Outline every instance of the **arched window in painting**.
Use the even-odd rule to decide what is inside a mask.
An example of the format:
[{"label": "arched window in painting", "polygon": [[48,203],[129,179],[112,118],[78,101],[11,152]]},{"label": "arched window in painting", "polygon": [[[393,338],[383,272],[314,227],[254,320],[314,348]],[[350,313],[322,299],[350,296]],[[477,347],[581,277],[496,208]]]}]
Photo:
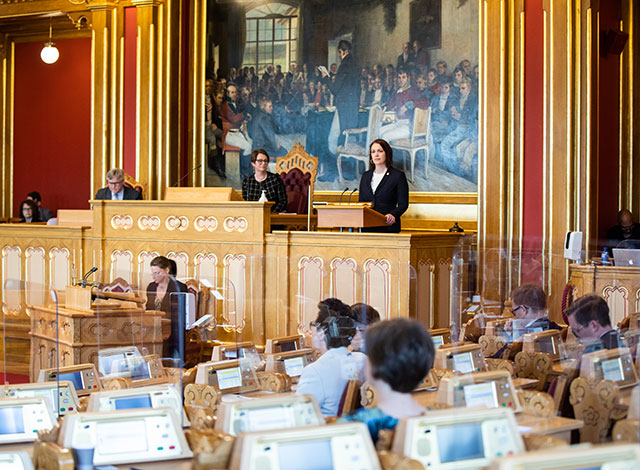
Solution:
[{"label": "arched window in painting", "polygon": [[295,62],[299,8],[282,3],[268,3],[249,10],[246,14],[246,41],[243,62],[243,67],[255,67],[256,73],[261,74],[270,65],[274,66],[280,65],[283,71],[288,70],[288,64]]}]

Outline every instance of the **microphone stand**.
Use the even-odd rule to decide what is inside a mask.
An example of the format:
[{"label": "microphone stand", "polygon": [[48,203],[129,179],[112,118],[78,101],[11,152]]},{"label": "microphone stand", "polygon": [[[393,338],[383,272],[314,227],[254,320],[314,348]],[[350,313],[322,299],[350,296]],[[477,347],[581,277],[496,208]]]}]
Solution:
[{"label": "microphone stand", "polygon": [[182,177],[175,183],[170,187],[176,187],[181,184],[184,180],[198,169],[202,167],[202,164],[199,164],[186,174]]}]

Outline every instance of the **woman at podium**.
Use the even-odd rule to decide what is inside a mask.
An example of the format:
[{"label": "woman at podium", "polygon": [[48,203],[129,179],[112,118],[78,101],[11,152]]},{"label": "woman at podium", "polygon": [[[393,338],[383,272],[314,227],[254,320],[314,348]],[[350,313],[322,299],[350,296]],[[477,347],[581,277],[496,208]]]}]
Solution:
[{"label": "woman at podium", "polygon": [[187,293],[187,287],[184,283],[177,281],[171,273],[172,269],[172,261],[163,256],[157,256],[150,263],[151,273],[153,280],[148,286],[146,291],[147,297],[146,310],[159,310],[165,312],[167,316],[171,321],[171,333],[168,339],[163,342],[163,357],[177,357],[178,341],[180,333],[178,314],[179,316],[179,305],[178,296],[174,293]]},{"label": "woman at podium", "polygon": [[269,160],[269,156],[265,150],[258,149],[251,152],[251,164],[254,169],[254,174],[245,177],[242,183],[242,196],[245,201],[256,201],[263,200],[262,196],[266,197],[267,200],[276,203],[271,207],[271,212],[278,213],[286,211],[287,207],[287,196],[284,184],[280,176],[271,172],[267,171]]},{"label": "woman at podium", "polygon": [[401,216],[408,209],[409,192],[407,180],[404,172],[393,167],[393,156],[391,146],[384,139],[376,139],[370,144],[369,158],[370,168],[362,175],[359,187],[359,202],[372,202],[372,209],[384,215],[386,219],[386,226],[366,228],[362,231],[397,233],[401,231]]}]

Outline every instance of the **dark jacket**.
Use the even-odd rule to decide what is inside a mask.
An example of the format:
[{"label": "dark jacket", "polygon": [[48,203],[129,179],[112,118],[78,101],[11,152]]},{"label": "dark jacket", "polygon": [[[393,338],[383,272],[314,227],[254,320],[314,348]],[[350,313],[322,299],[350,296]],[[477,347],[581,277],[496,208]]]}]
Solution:
[{"label": "dark jacket", "polygon": [[[606,246],[610,249],[615,248],[622,242],[626,240],[640,240],[640,224],[634,223],[629,237],[625,239],[622,229],[620,225],[616,225],[612,227],[607,230],[606,239]],[[631,246],[625,246],[625,248],[636,248],[632,242]],[[611,251],[608,252],[611,254]]]},{"label": "dark jacket", "polygon": [[360,97],[360,80],[361,70],[350,52],[342,61],[338,69],[334,83],[328,76],[325,80],[334,96],[334,103],[336,105],[339,118],[341,131],[358,127],[358,113]]},{"label": "dark jacket", "polygon": [[373,174],[373,170],[368,170],[362,175],[359,188],[359,202],[373,202],[372,208],[376,211],[384,215],[391,214],[395,217],[396,221],[392,226],[373,227],[365,231],[397,233],[401,231],[401,217],[407,209],[409,204],[409,192],[407,180],[404,172],[393,167],[389,167],[382,180],[379,184],[374,195],[371,186],[371,182]]},{"label": "dark jacket", "polygon": [[[142,200],[142,195],[137,190],[124,186],[123,200]],[[96,200],[112,200],[112,194],[108,187],[106,187],[98,190],[94,198]]]},{"label": "dark jacket", "polygon": [[[171,334],[168,339],[163,342],[163,357],[177,357],[178,343],[180,332],[178,314],[178,296],[170,293],[181,292],[187,293],[187,286],[182,282],[170,280],[167,290],[162,300],[160,310],[166,313],[166,318],[171,320]],[[152,281],[147,288],[147,297],[146,310],[156,310],[155,301],[158,284]]]},{"label": "dark jacket", "polygon": [[261,109],[258,109],[253,118],[247,125],[249,135],[251,138],[253,143],[252,150],[261,149],[265,149],[270,156],[275,156],[278,150],[278,144],[276,140],[276,127],[272,115],[267,113]]}]

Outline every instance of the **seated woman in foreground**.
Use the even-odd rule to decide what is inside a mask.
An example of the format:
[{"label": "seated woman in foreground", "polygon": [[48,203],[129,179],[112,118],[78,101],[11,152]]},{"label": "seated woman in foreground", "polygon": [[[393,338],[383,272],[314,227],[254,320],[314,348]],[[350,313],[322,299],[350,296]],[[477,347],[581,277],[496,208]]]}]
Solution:
[{"label": "seated woman in foreground", "polygon": [[340,422],[357,421],[367,425],[373,441],[377,442],[380,430],[395,428],[400,418],[419,416],[426,410],[412,398],[411,392],[416,388],[432,367],[434,359],[434,345],[428,332],[416,321],[404,318],[396,318],[376,323],[367,329],[366,334],[367,359],[365,368],[366,380],[376,390],[377,408],[361,409],[339,420]]},{"label": "seated woman in foreground", "polygon": [[178,350],[180,330],[179,323],[178,296],[174,293],[187,293],[187,287],[184,283],[177,281],[172,273],[175,269],[171,260],[163,256],[157,256],[150,263],[153,281],[148,285],[146,293],[147,297],[146,310],[159,310],[164,312],[171,321],[171,334],[168,339],[163,342],[163,357],[167,358],[172,357],[178,357]]},{"label": "seated woman in foreground", "polygon": [[315,322],[311,322],[312,342],[313,346],[322,354],[318,360],[304,367],[296,390],[296,394],[310,394],[316,397],[323,416],[336,416],[341,398],[348,381],[352,379],[362,380],[361,373],[365,360],[364,354],[357,352],[352,352],[347,349],[356,333],[356,326],[354,321],[351,317],[350,307],[339,300],[334,298],[328,298],[318,303],[318,312]]}]

